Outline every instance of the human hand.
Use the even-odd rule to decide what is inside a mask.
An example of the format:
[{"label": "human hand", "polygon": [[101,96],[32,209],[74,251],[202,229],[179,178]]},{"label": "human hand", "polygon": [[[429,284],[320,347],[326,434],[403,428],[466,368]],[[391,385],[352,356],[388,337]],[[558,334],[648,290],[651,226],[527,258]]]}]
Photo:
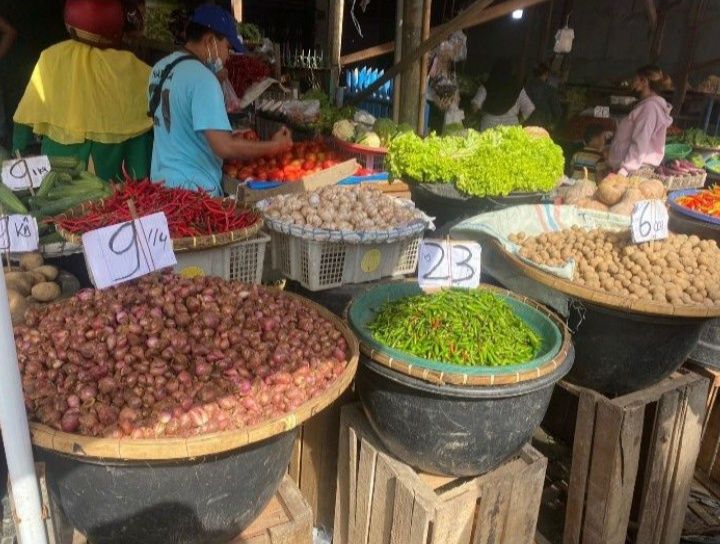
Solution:
[{"label": "human hand", "polygon": [[290,131],[287,127],[284,126],[274,134],[271,139],[273,142],[277,143],[280,152],[288,151],[292,148],[293,142]]}]

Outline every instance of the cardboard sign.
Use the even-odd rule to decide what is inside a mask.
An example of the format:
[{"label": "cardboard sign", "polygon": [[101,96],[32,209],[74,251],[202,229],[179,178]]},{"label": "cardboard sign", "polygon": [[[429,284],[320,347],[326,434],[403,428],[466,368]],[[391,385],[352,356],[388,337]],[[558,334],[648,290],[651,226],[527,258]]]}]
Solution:
[{"label": "cardboard sign", "polygon": [[36,219],[30,215],[12,214],[12,215],[0,217],[0,251],[8,251],[12,253],[30,252],[38,250],[39,238],[38,226]]},{"label": "cardboard sign", "polygon": [[472,289],[477,288],[480,283],[481,273],[481,246],[475,242],[436,240],[423,240],[420,245],[418,267],[418,282],[421,288],[431,287],[459,287]]},{"label": "cardboard sign", "polygon": [[4,161],[2,165],[2,182],[13,191],[28,190],[31,186],[35,188],[39,186],[46,174],[50,172],[51,166],[47,156],[30,157],[21,158]]},{"label": "cardboard sign", "polygon": [[660,240],[668,238],[668,225],[669,217],[667,209],[662,201],[658,200],[645,200],[636,203],[631,214],[631,230],[633,242],[637,244],[654,240]]},{"label": "cardboard sign", "polygon": [[94,230],[84,234],[82,240],[87,264],[96,287],[101,289],[122,283],[177,264],[173,249],[166,217],[164,213],[160,212],[131,221]]}]

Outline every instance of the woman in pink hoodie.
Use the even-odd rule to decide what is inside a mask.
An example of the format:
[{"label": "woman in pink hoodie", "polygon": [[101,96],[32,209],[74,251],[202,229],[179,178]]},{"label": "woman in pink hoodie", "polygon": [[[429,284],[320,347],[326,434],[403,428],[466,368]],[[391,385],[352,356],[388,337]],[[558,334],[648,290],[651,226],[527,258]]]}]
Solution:
[{"label": "woman in pink hoodie", "polygon": [[670,114],[671,106],[658,93],[668,88],[671,84],[670,78],[657,66],[645,66],[637,71],[631,87],[639,95],[640,100],[628,116],[619,123],[609,151],[609,166],[622,175],[627,175],[645,165],[658,166],[663,159],[667,128],[673,123]]}]

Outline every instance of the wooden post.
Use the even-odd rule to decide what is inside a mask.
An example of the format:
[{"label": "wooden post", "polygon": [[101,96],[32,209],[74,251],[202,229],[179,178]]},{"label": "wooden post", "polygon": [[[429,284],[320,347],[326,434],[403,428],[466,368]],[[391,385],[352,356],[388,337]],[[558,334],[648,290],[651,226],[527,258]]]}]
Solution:
[{"label": "wooden post", "polygon": [[[420,63],[418,59],[410,64],[403,73],[403,83],[400,94],[399,115],[399,122],[417,126],[418,114],[418,94],[421,89],[421,82]],[[409,53],[417,50],[422,42],[422,28],[423,0],[404,0],[402,36],[403,59]]]},{"label": "wooden post", "polygon": [[545,56],[548,46],[548,44],[552,30],[552,26],[554,7],[554,0],[550,0],[546,7],[547,8],[547,12],[545,24],[545,28],[543,30],[540,47],[538,51],[538,61],[543,62],[545,61]]},{"label": "wooden post", "polygon": [[[403,16],[403,0],[396,0],[396,20],[395,45],[394,64],[398,64],[401,60],[402,56],[402,38]],[[397,123],[399,122],[400,102],[400,91],[402,83],[402,75],[399,74],[395,77],[393,91],[393,120]]]},{"label": "wooden post", "polygon": [[330,59],[330,89],[331,93],[330,98],[334,103],[336,91],[340,84],[341,58],[344,12],[344,0],[329,0],[329,16],[328,14],[329,26],[328,32],[329,44],[328,48]]},{"label": "wooden post", "polygon": [[691,22],[687,30],[688,34],[686,40],[686,44],[681,65],[681,72],[675,83],[675,93],[673,101],[673,114],[677,116],[680,112],[687,92],[689,75],[691,72],[697,46],[697,38],[698,32],[707,3],[706,0],[697,0],[693,5],[693,10],[691,16]]},{"label": "wooden post", "polygon": [[[418,107],[417,130],[418,134],[423,135],[425,127],[426,96],[428,84],[429,62],[429,56],[427,53],[423,55],[420,66],[420,92],[418,98]],[[424,4],[422,22],[422,42],[426,41],[430,37],[430,32],[432,9],[432,0],[424,0]]]}]

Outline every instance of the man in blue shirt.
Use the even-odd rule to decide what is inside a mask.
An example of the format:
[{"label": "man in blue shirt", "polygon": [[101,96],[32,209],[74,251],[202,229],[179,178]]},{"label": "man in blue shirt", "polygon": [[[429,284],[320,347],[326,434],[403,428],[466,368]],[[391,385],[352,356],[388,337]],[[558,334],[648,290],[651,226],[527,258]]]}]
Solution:
[{"label": "man in blue shirt", "polygon": [[230,13],[215,5],[203,5],[197,9],[190,20],[186,32],[187,42],[183,50],[169,55],[153,67],[149,87],[149,112],[154,122],[154,145],[151,170],[151,179],[165,182],[168,186],[195,189],[204,189],[216,196],[221,195],[222,160],[227,159],[251,159],[285,152],[291,148],[292,142],[288,129],[281,129],[269,142],[249,142],[233,135],[225,106],[223,91],[216,74],[222,70],[231,48],[238,52],[245,50],[237,35],[236,25]]}]

